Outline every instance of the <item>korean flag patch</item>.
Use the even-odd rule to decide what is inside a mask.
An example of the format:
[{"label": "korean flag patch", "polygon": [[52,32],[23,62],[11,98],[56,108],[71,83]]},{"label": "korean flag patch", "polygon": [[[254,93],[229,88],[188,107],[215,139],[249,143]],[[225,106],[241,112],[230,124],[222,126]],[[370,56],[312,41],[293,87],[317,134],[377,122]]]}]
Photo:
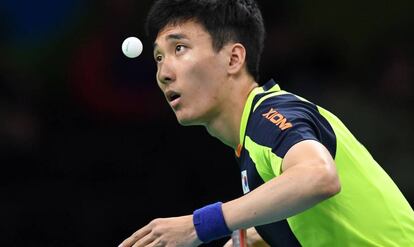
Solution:
[{"label": "korean flag patch", "polygon": [[243,170],[241,173],[242,187],[244,195],[245,194],[249,193],[250,191],[249,185],[248,182],[247,170]]}]

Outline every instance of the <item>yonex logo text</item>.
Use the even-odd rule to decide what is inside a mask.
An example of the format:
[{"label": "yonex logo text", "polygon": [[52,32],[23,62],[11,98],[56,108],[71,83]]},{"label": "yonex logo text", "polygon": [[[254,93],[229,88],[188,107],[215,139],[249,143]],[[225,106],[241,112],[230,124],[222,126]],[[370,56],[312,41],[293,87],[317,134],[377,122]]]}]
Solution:
[{"label": "yonex logo text", "polygon": [[285,130],[292,127],[293,125],[289,122],[288,122],[286,118],[275,109],[271,108],[267,113],[261,115],[277,126],[282,130]]}]

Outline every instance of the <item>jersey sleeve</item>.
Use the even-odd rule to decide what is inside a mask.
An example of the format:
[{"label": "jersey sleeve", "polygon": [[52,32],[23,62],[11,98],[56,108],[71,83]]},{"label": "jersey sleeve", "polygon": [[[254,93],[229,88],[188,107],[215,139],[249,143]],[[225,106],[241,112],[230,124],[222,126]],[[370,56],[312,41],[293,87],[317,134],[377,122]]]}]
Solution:
[{"label": "jersey sleeve", "polygon": [[[314,140],[319,142],[326,147],[334,159],[336,150],[336,141],[335,134],[329,123],[318,111],[317,107],[311,103],[300,100],[293,95],[283,95],[277,97],[277,100],[271,99],[262,103],[253,111],[251,122],[252,126],[248,126],[248,135],[253,137],[258,144],[271,148],[271,155],[275,155],[279,159],[273,159],[269,158],[268,160],[279,160],[280,163],[290,148],[301,141],[308,140]],[[275,174],[280,174],[280,164],[270,164],[273,169],[279,169],[278,171],[274,171]]]}]

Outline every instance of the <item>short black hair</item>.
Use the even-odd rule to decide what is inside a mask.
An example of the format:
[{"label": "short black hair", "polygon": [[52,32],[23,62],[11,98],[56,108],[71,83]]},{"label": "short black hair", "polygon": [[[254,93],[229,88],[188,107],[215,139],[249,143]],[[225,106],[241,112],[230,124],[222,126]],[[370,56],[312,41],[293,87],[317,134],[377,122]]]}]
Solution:
[{"label": "short black hair", "polygon": [[210,35],[213,41],[213,49],[217,52],[221,50],[223,46],[230,42],[240,42],[246,49],[246,60],[248,72],[258,81],[259,77],[259,68],[260,58],[263,50],[265,34],[265,30],[262,15],[257,3],[253,0],[156,0],[152,6],[147,17],[146,24],[146,32],[150,39],[155,40],[160,30],[169,25],[175,25],[186,21],[193,20],[201,24]]}]

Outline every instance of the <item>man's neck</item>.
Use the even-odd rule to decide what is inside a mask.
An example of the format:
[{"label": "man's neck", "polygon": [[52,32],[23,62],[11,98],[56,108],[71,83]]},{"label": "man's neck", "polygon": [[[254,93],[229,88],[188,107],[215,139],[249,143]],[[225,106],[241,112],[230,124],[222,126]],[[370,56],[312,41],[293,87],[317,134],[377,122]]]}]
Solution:
[{"label": "man's neck", "polygon": [[249,77],[242,80],[235,81],[231,81],[227,91],[227,94],[225,102],[222,102],[221,110],[217,117],[213,119],[208,123],[205,126],[209,134],[217,138],[222,141],[226,145],[231,147],[236,150],[239,143],[240,129],[240,125],[243,112],[245,104],[250,93],[254,88],[258,87],[258,84]]}]

